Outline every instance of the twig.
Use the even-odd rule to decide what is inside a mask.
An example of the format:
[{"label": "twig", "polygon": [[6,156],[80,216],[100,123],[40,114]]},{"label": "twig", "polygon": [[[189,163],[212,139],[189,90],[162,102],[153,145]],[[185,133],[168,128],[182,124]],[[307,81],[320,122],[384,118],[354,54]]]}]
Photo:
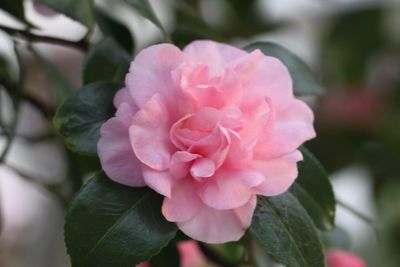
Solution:
[{"label": "twig", "polygon": [[84,39],[83,39],[79,41],[71,41],[54,37],[47,36],[43,35],[37,35],[33,33],[28,30],[15,29],[7,26],[1,25],[0,26],[0,30],[2,30],[11,35],[17,37],[21,37],[31,42],[38,42],[47,43],[64,46],[70,47],[81,50],[81,51],[85,52],[89,49],[90,45],[88,41]]}]

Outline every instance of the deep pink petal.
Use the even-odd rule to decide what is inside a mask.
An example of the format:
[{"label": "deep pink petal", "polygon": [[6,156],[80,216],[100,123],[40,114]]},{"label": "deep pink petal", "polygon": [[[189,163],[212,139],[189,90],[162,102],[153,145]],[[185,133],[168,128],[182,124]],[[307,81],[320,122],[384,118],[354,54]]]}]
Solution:
[{"label": "deep pink petal", "polygon": [[193,239],[208,243],[224,243],[239,240],[243,235],[250,224],[251,220],[256,204],[256,199],[254,195],[244,206],[231,210],[217,210],[205,205],[202,208],[200,212],[189,220],[180,222],[177,223],[180,230]]},{"label": "deep pink petal", "polygon": [[200,183],[199,188],[197,192],[205,204],[215,209],[222,210],[227,210],[240,207],[247,203],[254,193],[252,188],[260,184],[264,180],[262,174],[251,170],[229,170],[219,169],[213,177],[207,179]]},{"label": "deep pink petal", "polygon": [[198,213],[203,205],[200,199],[196,194],[192,179],[188,178],[185,178],[174,184],[171,194],[171,198],[165,198],[162,207],[162,212],[165,218],[170,221],[175,222],[185,221],[190,219]]},{"label": "deep pink petal", "polygon": [[159,95],[155,95],[146,104],[143,109],[137,112],[133,120],[132,126],[129,129],[130,139],[133,150],[138,159],[147,166],[156,170],[166,170],[169,166],[171,156],[174,151],[173,146],[169,139],[169,128],[168,113],[164,104]]},{"label": "deep pink petal", "polygon": [[111,179],[122,184],[130,186],[144,186],[145,184],[142,175],[142,165],[135,155],[130,144],[128,125],[123,119],[135,116],[129,106],[125,105],[121,105],[119,111],[123,113],[123,117],[118,116],[110,119],[101,127],[100,132],[101,137],[97,145],[97,150],[103,169]]},{"label": "deep pink petal", "polygon": [[291,186],[298,175],[297,162],[302,159],[301,151],[296,150],[296,151],[281,157],[267,161],[253,161],[253,167],[257,170],[264,175],[264,180],[257,188],[260,194],[267,196],[272,196],[280,194],[285,192]]}]

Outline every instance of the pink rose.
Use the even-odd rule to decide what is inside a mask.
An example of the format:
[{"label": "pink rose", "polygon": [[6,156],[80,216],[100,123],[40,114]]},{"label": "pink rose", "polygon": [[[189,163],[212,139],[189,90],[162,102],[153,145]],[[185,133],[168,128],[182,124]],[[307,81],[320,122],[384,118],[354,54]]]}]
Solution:
[{"label": "pink rose", "polygon": [[239,240],[249,226],[256,204],[256,195],[274,196],[285,192],[292,184],[297,176],[297,162],[303,158],[298,149],[303,142],[314,137],[313,114],[308,106],[293,96],[292,81],[287,69],[278,59],[266,56],[258,50],[249,53],[231,46],[210,41],[194,41],[182,51],[170,44],[155,45],[141,51],[132,63],[126,79],[126,87],[118,92],[114,100],[117,109],[116,116],[107,121],[101,128],[101,138],[98,144],[98,151],[103,168],[109,177],[117,182],[130,186],[148,186],[165,197],[161,211],[166,219],[177,224],[180,230],[194,239],[210,243],[220,243]]},{"label": "pink rose", "polygon": [[328,267],[366,267],[366,265],[363,261],[362,259],[355,255],[345,251],[337,250],[329,250],[326,255]]}]

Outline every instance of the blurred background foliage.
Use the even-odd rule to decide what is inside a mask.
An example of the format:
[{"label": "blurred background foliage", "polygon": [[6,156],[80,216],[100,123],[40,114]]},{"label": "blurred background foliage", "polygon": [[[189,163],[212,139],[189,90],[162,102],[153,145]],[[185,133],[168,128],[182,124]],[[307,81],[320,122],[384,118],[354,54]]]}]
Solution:
[{"label": "blurred background foliage", "polygon": [[[194,39],[211,39],[244,46],[256,40],[275,41],[293,51],[309,64],[325,88],[323,95],[306,99],[315,111],[318,138],[306,144],[331,174],[338,196],[342,195],[355,209],[367,214],[367,218],[362,214],[364,231],[355,231],[345,218],[355,216],[338,212],[338,228],[326,236],[327,245],[355,251],[366,259],[368,266],[400,267],[400,26],[400,5],[399,1],[279,0],[188,0],[150,1],[155,13],[140,1],[95,1],[95,6],[85,5],[91,1],[5,1],[0,2],[0,65],[0,176],[2,199],[2,234],[0,238],[0,266],[29,266],[34,267],[69,266],[62,240],[62,223],[66,205],[88,177],[101,167],[97,158],[89,155],[79,155],[66,149],[53,125],[53,118],[57,108],[70,94],[83,85],[101,77],[117,82],[122,82],[130,61],[141,48],[154,43],[173,40],[176,45],[183,47]],[[244,257],[243,247],[228,245],[217,247],[202,247],[203,252],[210,258],[234,264]],[[166,267],[163,262],[156,258],[153,265]],[[46,4],[54,9],[41,6],[39,2]],[[52,254],[48,248],[53,248],[58,251]]]}]

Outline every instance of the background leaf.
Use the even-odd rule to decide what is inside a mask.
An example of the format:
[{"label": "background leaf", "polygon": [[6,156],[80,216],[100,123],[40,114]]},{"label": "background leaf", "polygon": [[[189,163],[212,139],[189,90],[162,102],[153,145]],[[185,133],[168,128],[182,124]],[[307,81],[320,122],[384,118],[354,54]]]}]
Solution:
[{"label": "background leaf", "polygon": [[130,54],[134,51],[134,41],[131,33],[126,26],[109,15],[104,11],[100,9],[96,9],[96,13],[95,15],[96,21],[99,27],[103,34],[103,35],[112,37],[116,42]]},{"label": "background leaf", "polygon": [[74,267],[108,267],[112,266],[125,267],[131,267],[138,263],[149,259],[160,251],[175,236],[177,229],[175,225],[165,220],[161,213],[161,207],[162,197],[148,188],[135,188],[123,186],[112,181],[103,174],[98,174],[85,185],[71,203],[66,217],[65,234],[65,242]]},{"label": "background leaf", "polygon": [[288,69],[292,77],[293,81],[293,87],[295,95],[321,94],[323,90],[320,84],[315,80],[314,75],[311,70],[304,62],[304,61],[284,47],[274,43],[266,42],[256,42],[258,43],[251,44],[243,48],[249,52],[258,49],[260,49],[265,55],[275,57],[281,60],[285,65]]},{"label": "background leaf", "polygon": [[259,242],[261,246],[279,262],[284,264],[288,267],[325,267],[325,262],[323,248],[316,229],[311,219],[306,211],[289,191],[283,194],[275,197],[259,197],[257,206],[250,229],[250,231]]},{"label": "background leaf", "polygon": [[130,59],[129,54],[122,49],[112,38],[107,37],[101,41],[91,48],[85,59],[83,66],[83,83],[87,84],[98,81],[112,81],[123,82],[125,76],[129,69]]},{"label": "background leaf", "polygon": [[175,267],[180,266],[180,255],[177,246],[172,241],[170,244],[163,249],[162,250],[159,254],[151,259],[150,264],[151,267]]},{"label": "background leaf", "polygon": [[26,22],[25,14],[24,9],[24,0],[2,0],[0,4],[0,9],[2,9],[11,15],[20,20],[24,22]]},{"label": "background leaf", "polygon": [[332,187],[327,173],[323,167],[310,151],[303,147],[301,150],[304,158],[304,160],[298,163],[299,173],[296,183],[292,186],[290,190],[297,198],[307,211],[318,228],[322,230],[332,230],[334,226],[335,210],[335,199]]},{"label": "background leaf", "polygon": [[128,4],[132,6],[144,17],[149,20],[157,26],[165,36],[166,34],[167,36],[166,32],[157,16],[156,15],[148,0],[125,0]]},{"label": "background leaf", "polygon": [[93,0],[78,0],[80,1],[72,0],[37,0],[47,6],[79,22],[88,27],[89,32],[93,31],[94,23],[94,5]]},{"label": "background leaf", "polygon": [[113,104],[113,97],[116,92],[121,86],[120,84],[111,82],[97,82],[85,86],[69,98],[61,105],[56,114],[54,123],[60,134],[64,136],[66,141],[70,148],[76,152],[89,155],[96,155],[97,150],[96,148],[99,137],[100,137],[99,130],[101,126],[106,120],[114,115],[115,111]]}]

